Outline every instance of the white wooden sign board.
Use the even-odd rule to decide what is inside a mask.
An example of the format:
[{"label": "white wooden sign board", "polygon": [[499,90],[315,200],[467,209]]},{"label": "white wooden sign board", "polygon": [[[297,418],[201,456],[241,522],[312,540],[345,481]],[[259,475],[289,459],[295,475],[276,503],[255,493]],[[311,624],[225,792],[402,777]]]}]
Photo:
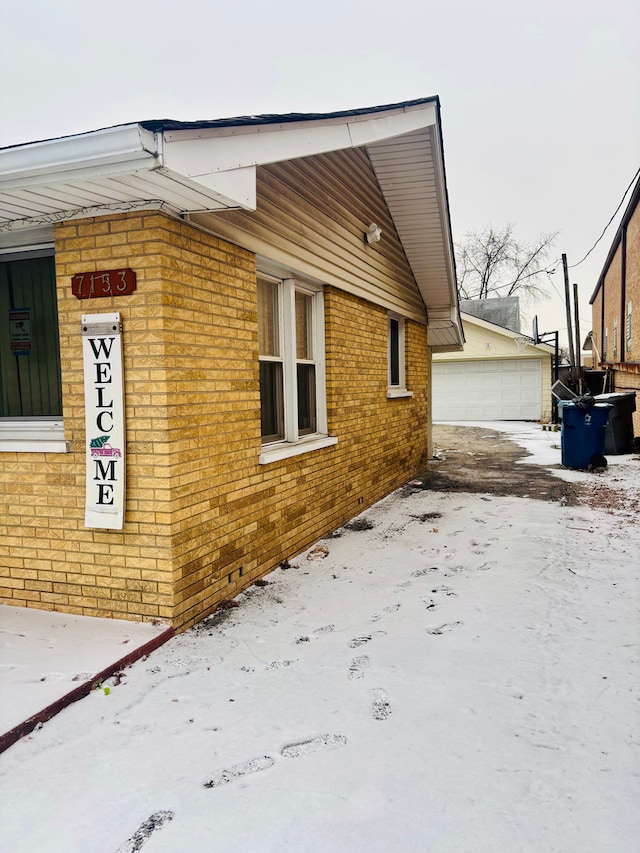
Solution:
[{"label": "white wooden sign board", "polygon": [[85,408],[86,444],[86,475],[85,528],[123,529],[124,521],[125,493],[125,435],[123,365],[120,313],[82,315],[82,332]]}]

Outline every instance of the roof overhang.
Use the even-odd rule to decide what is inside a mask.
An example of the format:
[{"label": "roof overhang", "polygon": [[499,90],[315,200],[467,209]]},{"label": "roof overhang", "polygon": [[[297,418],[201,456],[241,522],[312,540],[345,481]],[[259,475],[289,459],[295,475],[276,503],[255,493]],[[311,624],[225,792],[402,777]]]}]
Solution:
[{"label": "roof overhang", "polygon": [[163,209],[179,216],[200,212],[256,208],[256,167],[349,148],[366,149],[427,310],[430,345],[435,352],[461,349],[464,338],[459,314],[438,99],[427,98],[394,105],[319,115],[258,116],[205,122],[152,121],[114,127],[79,135],[0,149],[0,249],[27,244],[29,234],[63,220],[148,208]]}]

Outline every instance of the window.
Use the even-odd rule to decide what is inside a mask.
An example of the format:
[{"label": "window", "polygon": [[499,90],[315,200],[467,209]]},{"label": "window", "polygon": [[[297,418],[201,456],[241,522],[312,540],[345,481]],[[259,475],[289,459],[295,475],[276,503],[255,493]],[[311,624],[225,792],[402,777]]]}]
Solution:
[{"label": "window", "polygon": [[20,451],[31,450],[53,452],[66,450],[62,420],[62,398],[58,323],[54,257],[51,250],[0,255],[0,450]]},{"label": "window", "polygon": [[405,319],[394,315],[389,315],[388,320],[388,384],[387,397],[397,397],[412,396],[412,392],[406,390],[405,365]]},{"label": "window", "polygon": [[625,320],[626,336],[626,347],[628,352],[630,352],[632,343],[632,302],[630,301],[627,306],[626,321]]},{"label": "window", "polygon": [[258,330],[260,373],[261,428],[263,450],[259,462],[264,463],[336,443],[336,439],[328,437],[325,393],[323,292],[289,279],[278,279],[261,274],[257,281],[258,297]]},{"label": "window", "polygon": [[613,321],[613,360],[616,362],[618,354],[618,320],[616,316]]},{"label": "window", "polygon": [[608,345],[608,328],[606,328],[603,339],[602,354],[602,360],[606,362],[607,361]]}]

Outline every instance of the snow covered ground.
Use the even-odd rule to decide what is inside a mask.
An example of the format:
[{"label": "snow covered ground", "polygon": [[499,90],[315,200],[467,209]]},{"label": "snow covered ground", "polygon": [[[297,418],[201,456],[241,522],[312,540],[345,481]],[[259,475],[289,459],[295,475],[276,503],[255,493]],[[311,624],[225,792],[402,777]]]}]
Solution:
[{"label": "snow covered ground", "polygon": [[[640,747],[638,689],[640,634],[640,518],[625,508],[608,511],[516,498],[433,492],[405,487],[362,515],[366,522],[326,540],[239,597],[237,603],[169,642],[109,682],[110,693],[96,689],[0,756],[0,848],[15,853],[127,853],[144,848],[144,853],[283,853],[503,853],[638,853],[640,833]],[[554,470],[559,476],[607,486],[636,501],[640,493],[640,461],[626,456],[609,458],[610,468],[601,474]],[[504,431],[534,454],[527,460],[558,466],[560,436],[531,424],[480,424]]]}]

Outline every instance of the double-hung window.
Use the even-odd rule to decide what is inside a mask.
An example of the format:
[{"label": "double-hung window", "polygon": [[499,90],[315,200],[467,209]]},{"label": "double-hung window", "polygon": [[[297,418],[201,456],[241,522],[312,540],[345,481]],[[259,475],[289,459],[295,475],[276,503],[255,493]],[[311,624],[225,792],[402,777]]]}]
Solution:
[{"label": "double-hung window", "polygon": [[293,279],[281,279],[259,274],[257,283],[258,293],[258,326],[260,373],[261,429],[263,449],[259,462],[264,463],[336,443],[336,439],[327,436],[326,391],[324,356],[324,318],[322,290],[298,282]]},{"label": "double-hung window", "polygon": [[412,396],[412,392],[407,390],[406,385],[405,350],[405,319],[392,313],[388,317],[388,381],[387,398]]}]

